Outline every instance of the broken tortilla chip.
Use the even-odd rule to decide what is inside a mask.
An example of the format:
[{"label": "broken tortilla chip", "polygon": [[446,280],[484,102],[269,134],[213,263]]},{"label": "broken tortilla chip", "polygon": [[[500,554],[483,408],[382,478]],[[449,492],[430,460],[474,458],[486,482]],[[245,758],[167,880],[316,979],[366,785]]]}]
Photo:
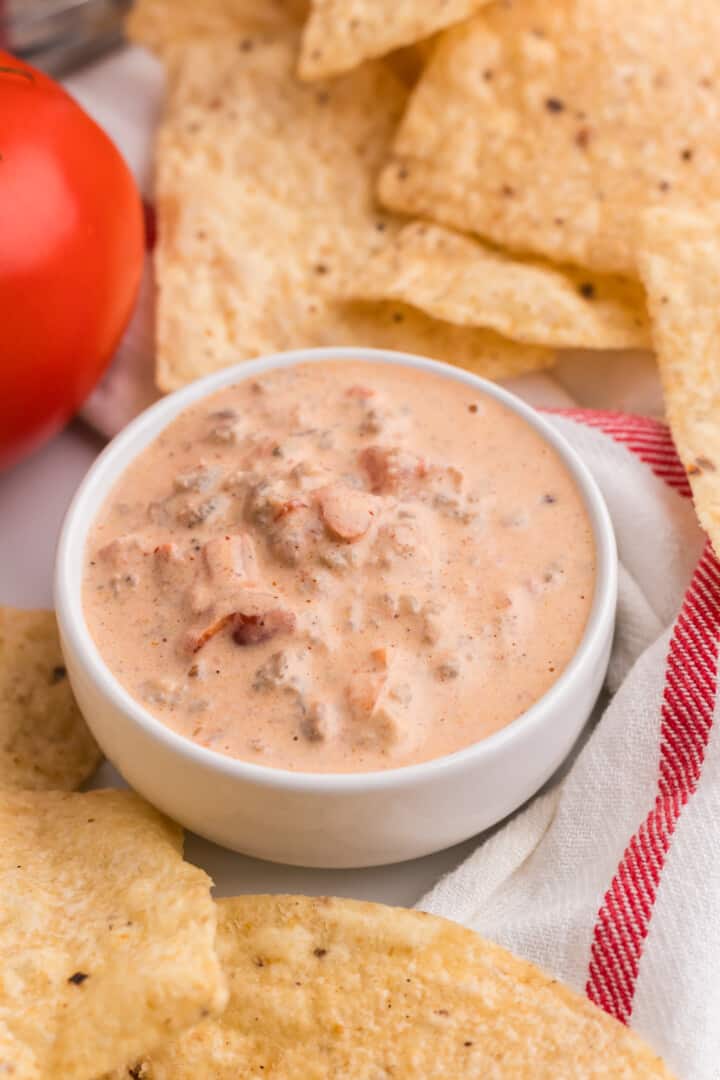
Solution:
[{"label": "broken tortilla chip", "polygon": [[0,796],[0,873],[3,901],[0,941],[3,964],[0,986],[0,1074],[23,1080],[57,1077],[66,1080],[86,1080],[132,1062],[142,1053],[207,1016],[221,1011],[226,999],[225,983],[214,947],[216,915],[206,874],[182,860],[182,830],[128,791],[94,791],[86,794],[44,793],[5,793]]},{"label": "broken tortilla chip", "polygon": [[651,209],[643,216],[638,248],[638,262],[647,293],[654,341],[663,388],[667,416],[679,455],[688,473],[698,516],[716,551],[720,555],[720,204],[701,212],[692,210]]},{"label": "broken tortilla chip", "polygon": [[231,42],[206,41],[174,51],[170,64],[170,90],[165,120],[159,138],[157,165],[158,247],[155,260],[159,287],[157,334],[157,382],[162,390],[171,390],[205,374],[250,357],[292,348],[352,345],[398,349],[456,363],[495,379],[553,365],[553,351],[514,343],[488,331],[449,326],[401,304],[348,304],[337,299],[338,281],[386,243],[401,224],[395,218],[377,211],[373,201],[374,182],[408,93],[383,62],[369,62],[352,74],[325,85],[303,86],[294,75],[294,49],[291,41],[258,44],[245,54]]},{"label": "broken tortilla chip", "polygon": [[424,40],[438,31],[467,18],[490,0],[423,0],[422,4],[413,0],[311,0],[309,18],[304,28],[299,66],[300,77],[307,80],[331,77],[355,68],[367,59],[381,57],[398,48]]},{"label": "broken tortilla chip", "polygon": [[52,611],[29,611],[0,606],[0,790],[17,789],[40,790],[74,790],[92,774],[101,760],[101,753],[87,727],[71,691],[60,646],[55,616]]},{"label": "broken tortilla chip", "polygon": [[348,298],[403,302],[417,307],[430,317],[460,326],[490,328],[512,340],[561,348],[627,349],[649,347],[649,330],[642,289],[635,282],[570,268],[560,269],[539,261],[521,261],[473,239],[433,224],[413,223],[404,227],[372,258],[354,272],[347,284]]},{"label": "broken tortilla chip", "polygon": [[183,41],[192,41],[204,36],[236,36],[235,46],[240,49],[248,47],[246,39],[248,35],[272,35],[300,27],[307,10],[306,0],[184,0],[136,0],[126,21],[127,34],[131,41],[161,54],[169,47]]},{"label": "broken tortilla chip", "polygon": [[393,158],[381,177],[380,194],[386,206],[483,235],[515,251],[539,253],[559,263],[572,262],[601,271],[637,276],[634,245],[636,215],[646,206],[689,202],[701,205],[720,196],[720,124],[720,51],[707,46],[720,37],[720,5],[713,0],[635,0],[631,4],[605,0],[524,0],[514,4],[496,3],[442,35],[414,93],[396,139]]},{"label": "broken tortilla chip", "polygon": [[232,1080],[240,1076],[268,1076],[291,1080],[324,1080],[328,1077],[359,1080],[375,1077],[505,1077],[561,1080],[612,1076],[614,1080],[671,1077],[662,1062],[635,1034],[580,996],[530,965],[457,924],[423,913],[350,900],[278,896],[244,897],[219,901],[218,950],[230,984],[229,1006],[218,1020],[205,1022],[136,1067],[132,1075],[142,1080],[194,1080],[198,1077]]}]

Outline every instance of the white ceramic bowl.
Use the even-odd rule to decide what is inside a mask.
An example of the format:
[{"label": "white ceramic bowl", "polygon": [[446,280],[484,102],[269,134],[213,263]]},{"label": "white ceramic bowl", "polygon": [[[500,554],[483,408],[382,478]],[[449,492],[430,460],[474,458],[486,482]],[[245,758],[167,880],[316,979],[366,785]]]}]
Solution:
[{"label": "white ceramic bowl", "polygon": [[[339,348],[298,351],[257,359],[206,377],[169,396],[142,414],[111,442],[85,477],[66,516],[57,553],[55,597],[63,649],[71,682],[82,712],[102,749],[132,787],[182,825],[222,845],[261,858],[297,865],[332,867],[356,867],[400,861],[428,854],[467,838],[501,820],[536,792],[567,756],[589,716],[607,670],[616,606],[617,560],[613,530],[604,501],[592,477],[569,445],[544,419],[510,393],[463,370],[409,355],[364,349]],[[316,774],[285,771],[236,760],[200,746],[178,734],[147,712],[117,681],[104,662],[85,624],[81,595],[84,550],[88,531],[104,498],[129,463],[182,409],[223,387],[279,366],[331,358],[365,359],[426,370],[462,382],[498,400],[525,419],[558,452],[580,488],[592,523],[597,551],[596,593],[584,637],[571,663],[551,689],[523,715],[498,732],[457,753],[420,764],[379,772],[352,774]]]}]

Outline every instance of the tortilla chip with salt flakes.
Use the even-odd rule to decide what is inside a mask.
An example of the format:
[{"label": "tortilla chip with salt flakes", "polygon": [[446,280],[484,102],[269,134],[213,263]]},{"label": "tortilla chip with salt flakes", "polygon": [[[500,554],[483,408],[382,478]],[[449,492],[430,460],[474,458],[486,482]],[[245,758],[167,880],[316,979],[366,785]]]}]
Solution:
[{"label": "tortilla chip with salt flakes", "polygon": [[428,1077],[585,1078],[670,1078],[670,1072],[636,1035],[578,995],[533,967],[457,924],[422,913],[349,900],[279,896],[247,897],[219,901],[218,950],[230,984],[230,1003],[218,1021],[207,1021],[139,1065],[132,1073],[143,1080],[234,1080],[241,1076],[306,1080]]},{"label": "tortilla chip with salt flakes", "polygon": [[720,50],[707,46],[720,38],[720,5],[714,0],[634,0],[630,3],[607,0],[524,0],[511,4],[495,4],[442,36],[412,98],[380,185],[381,198],[389,207],[480,234],[513,250],[544,255],[559,263],[573,262],[605,272],[637,276],[633,239],[636,214],[646,206],[686,202],[702,204],[720,196],[720,124]]},{"label": "tortilla chip with salt flakes", "polygon": [[720,204],[703,211],[654,209],[643,215],[638,254],[640,270],[647,292],[653,335],[663,388],[667,415],[678,452],[688,474],[699,519],[720,554]]},{"label": "tortilla chip with salt flakes", "polygon": [[17,789],[40,790],[74,790],[92,774],[101,760],[101,754],[81,715],[70,688],[60,646],[55,615],[50,611],[28,611],[0,606],[0,790]]},{"label": "tortilla chip with salt flakes", "polygon": [[304,29],[299,67],[300,78],[311,80],[334,76],[352,69],[367,59],[383,56],[395,49],[424,40],[440,30],[467,18],[491,0],[410,0],[311,0],[309,17]]},{"label": "tortilla chip with salt flakes", "polygon": [[0,979],[0,1074],[23,1080],[57,1077],[66,1080],[85,1080],[130,1063],[141,1054],[225,1006],[225,983],[215,950],[216,910],[209,893],[210,878],[182,859],[182,831],[129,791],[95,791],[84,794],[22,792],[0,794],[0,877],[3,900],[0,941],[3,964]]},{"label": "tortilla chip with salt flakes", "polygon": [[408,93],[383,62],[369,62],[350,75],[327,84],[306,86],[296,80],[293,42],[262,43],[243,53],[232,42],[206,41],[174,51],[169,64],[169,98],[157,150],[157,203],[159,234],[156,263],[159,292],[157,323],[157,381],[162,390],[172,390],[199,376],[256,355],[299,347],[356,345],[394,348],[460,364],[494,378],[551,366],[554,352],[513,343],[487,331],[450,327],[401,304],[349,304],[336,299],[339,280],[390,239],[401,223],[375,208],[372,195],[376,177]]},{"label": "tortilla chip with salt flakes", "polygon": [[[223,36],[270,35],[284,33],[293,28],[299,29],[307,11],[307,0],[200,0],[136,0],[126,21],[127,36],[134,42],[161,54],[168,48],[181,41],[191,41],[203,36]],[[235,46],[243,48],[243,41],[237,41]]]},{"label": "tortilla chip with salt flakes", "polygon": [[439,226],[417,222],[407,225],[377,254],[356,271],[347,284],[348,295],[358,299],[399,301],[414,305],[433,318],[462,326],[489,327],[513,340],[556,347],[608,349],[642,348],[649,346],[649,331],[643,291],[635,282],[573,269],[559,269],[542,262],[520,261],[475,240]]}]

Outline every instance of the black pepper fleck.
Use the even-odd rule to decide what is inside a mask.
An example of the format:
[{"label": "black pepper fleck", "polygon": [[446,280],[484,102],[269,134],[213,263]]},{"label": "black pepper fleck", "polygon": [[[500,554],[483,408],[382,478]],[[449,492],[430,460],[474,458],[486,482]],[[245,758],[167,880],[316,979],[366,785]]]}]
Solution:
[{"label": "black pepper fleck", "polygon": [[313,951],[313,955],[318,958],[323,958],[327,954],[327,950],[325,948],[317,947]]},{"label": "black pepper fleck", "polygon": [[51,678],[51,683],[56,684],[66,678],[67,674],[66,668],[62,665],[58,665],[52,669]]},{"label": "black pepper fleck", "polygon": [[578,289],[579,292],[582,297],[589,300],[594,299],[596,294],[595,286],[589,282],[584,282],[579,284]]},{"label": "black pepper fleck", "polygon": [[548,111],[554,113],[559,113],[565,110],[565,105],[563,101],[555,97],[548,97],[545,102],[545,106]]},{"label": "black pepper fleck", "polygon": [[68,979],[68,983],[75,985],[81,985],[90,976],[84,972],[78,971],[71,975]]}]

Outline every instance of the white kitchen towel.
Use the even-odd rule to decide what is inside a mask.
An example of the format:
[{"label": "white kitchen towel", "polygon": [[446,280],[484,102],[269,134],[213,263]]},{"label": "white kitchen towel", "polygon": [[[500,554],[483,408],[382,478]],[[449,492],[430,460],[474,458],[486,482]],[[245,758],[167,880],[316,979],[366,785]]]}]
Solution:
[{"label": "white kitchen towel", "polygon": [[600,485],[614,520],[622,568],[618,622],[609,679],[614,695],[566,777],[489,837],[458,869],[444,878],[420,903],[421,908],[459,921],[538,964],[641,1033],[683,1080],[715,1080],[720,1074],[720,725],[714,723],[717,712],[718,637],[720,632],[720,566],[695,521],[687,481],[666,426],[648,418],[572,409],[551,419],[584,458]]}]

